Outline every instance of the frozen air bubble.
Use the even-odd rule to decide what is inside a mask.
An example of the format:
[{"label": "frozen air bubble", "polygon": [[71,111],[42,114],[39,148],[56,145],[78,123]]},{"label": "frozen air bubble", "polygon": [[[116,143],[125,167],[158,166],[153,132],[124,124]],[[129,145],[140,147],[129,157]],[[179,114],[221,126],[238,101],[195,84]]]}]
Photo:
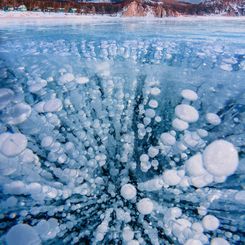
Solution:
[{"label": "frozen air bubble", "polygon": [[176,139],[175,138],[172,134],[168,133],[162,133],[160,137],[160,141],[161,140],[163,144],[170,146],[175,144],[176,143]]},{"label": "frozen air bubble", "polygon": [[143,172],[147,172],[151,167],[151,165],[149,161],[145,162],[144,160],[144,162],[140,162],[140,167]]},{"label": "frozen air bubble", "polygon": [[159,151],[159,149],[155,147],[151,146],[148,150],[148,155],[152,158],[153,158],[158,155]]},{"label": "frozen air bubble", "polygon": [[31,114],[32,109],[31,109],[30,105],[29,105],[25,103],[20,103],[13,106],[8,110],[7,115],[5,115],[3,116],[8,124],[16,125],[17,124],[23,123]]},{"label": "frozen air bubble", "polygon": [[215,125],[215,126],[220,124],[221,123],[221,119],[220,118],[217,114],[213,113],[207,113],[206,115],[206,119],[210,124]]},{"label": "frozen air bubble", "polygon": [[5,88],[1,88],[0,91],[0,110],[4,109],[11,101],[14,95],[14,93],[11,89]]},{"label": "frozen air bubble", "polygon": [[162,91],[158,88],[156,87],[152,87],[154,88],[151,88],[150,93],[155,96],[159,95],[161,92]]},{"label": "frozen air bubble", "polygon": [[45,220],[40,220],[36,226],[35,229],[39,235],[43,240],[46,240],[48,236],[48,234],[50,231],[49,227],[49,223]]},{"label": "frozen air bubble", "polygon": [[89,82],[89,78],[87,77],[78,77],[77,79],[76,77],[76,82],[79,84],[85,84]]},{"label": "frozen air bubble", "polygon": [[26,136],[20,133],[11,134],[7,133],[5,133],[0,135],[0,152],[7,157],[13,157],[18,155],[26,149],[27,145],[27,141]]},{"label": "frozen air bubble", "polygon": [[191,123],[195,122],[199,119],[199,115],[197,110],[193,107],[189,105],[185,104],[179,104],[181,105],[177,105],[175,109],[175,115],[182,120]]},{"label": "frozen air bubble", "polygon": [[191,177],[191,184],[197,188],[201,188],[213,182],[214,178],[213,180],[213,176],[207,173],[208,174],[206,174],[199,176],[195,176]]},{"label": "frozen air bubble", "polygon": [[207,213],[207,208],[203,206],[201,206],[197,208],[198,214],[202,216],[206,215]]},{"label": "frozen air bubble", "polygon": [[198,135],[202,138],[204,138],[208,136],[208,132],[206,130],[202,129],[198,129],[197,131]]},{"label": "frozen air bubble", "polygon": [[126,184],[122,186],[121,189],[121,195],[124,199],[129,200],[130,200],[136,197],[136,192],[137,194],[136,188],[131,184]]},{"label": "frozen air bubble", "polygon": [[148,215],[148,214],[152,213],[154,207],[152,202],[151,199],[148,198],[144,198],[140,200],[137,204],[137,209],[140,213],[144,215]]},{"label": "frozen air bubble", "polygon": [[194,224],[193,222],[191,229],[192,227],[192,229],[195,233],[199,234],[203,233],[204,230],[202,224],[199,222],[195,222]]},{"label": "frozen air bubble", "polygon": [[230,245],[230,243],[224,239],[219,237],[218,238],[214,238],[212,239],[210,244],[213,245]]},{"label": "frozen air bubble", "polygon": [[203,162],[201,153],[197,153],[197,154],[188,159],[185,163],[185,168],[189,176],[198,176],[202,175],[206,173],[206,171],[203,166]]},{"label": "frozen air bubble", "polygon": [[39,102],[38,103],[33,106],[35,107],[33,107],[35,111],[39,113],[43,113],[44,112],[44,108],[45,102],[43,101]]},{"label": "frozen air bubble", "polygon": [[180,151],[184,151],[187,150],[187,146],[181,142],[177,142],[177,144],[176,144],[178,148]]},{"label": "frozen air bubble", "polygon": [[47,78],[47,82],[53,82],[54,80],[55,79],[51,76]]},{"label": "frozen air bubble", "polygon": [[72,82],[75,78],[73,74],[69,73],[65,73],[67,74],[62,75],[60,78],[61,83],[65,84],[66,83]]},{"label": "frozen air bubble", "polygon": [[176,135],[176,131],[175,130],[171,130],[169,133],[173,136],[175,137]]},{"label": "frozen air bubble", "polygon": [[33,83],[29,85],[29,91],[32,93],[36,93],[38,92],[47,85],[47,81],[42,79],[41,79],[37,82]]},{"label": "frozen air bubble", "polygon": [[235,200],[241,202],[245,203],[245,190],[240,190],[242,191],[238,191],[235,195]]},{"label": "frozen air bubble", "polygon": [[27,193],[28,191],[31,195],[35,195],[41,193],[42,189],[42,186],[38,183],[32,182],[34,183],[29,184],[26,188],[27,188]]},{"label": "frozen air bubble", "polygon": [[193,132],[185,131],[185,133],[183,137],[183,143],[188,146],[194,148],[196,147],[202,142],[201,139],[197,133]]},{"label": "frozen air bubble", "polygon": [[151,164],[154,169],[158,169],[157,168],[159,164],[158,160],[153,160],[152,159]]},{"label": "frozen air bubble", "polygon": [[128,245],[139,245],[140,244],[138,240],[130,240],[132,241],[128,241],[127,244]]},{"label": "frozen air bubble", "polygon": [[53,138],[50,136],[46,136],[42,139],[41,144],[41,146],[45,148],[47,148],[51,146],[54,142]]},{"label": "frozen air bubble", "polygon": [[61,100],[57,98],[52,98],[54,99],[51,99],[45,102],[44,106],[43,107],[44,112],[57,112],[61,110],[62,108],[62,102]]},{"label": "frozen air bubble", "polygon": [[235,149],[234,145],[224,140],[218,140],[214,141],[206,147],[203,153],[204,166],[208,171],[210,173],[216,176],[228,176],[232,174],[236,171],[239,162],[237,150]]},{"label": "frozen air bubble", "polygon": [[192,90],[188,89],[185,89],[181,91],[181,96],[185,99],[190,101],[194,101],[198,99],[198,97],[197,93]]},{"label": "frozen air bubble", "polygon": [[96,65],[96,70],[103,76],[110,76],[110,63],[105,61],[103,62],[101,62]]},{"label": "frozen air bubble", "polygon": [[171,218],[175,219],[179,218],[182,214],[182,210],[181,209],[177,207],[172,207],[174,208],[170,208],[169,210],[171,217]]},{"label": "frozen air bubble", "polygon": [[160,121],[161,123],[161,119],[162,120],[160,116],[156,116],[155,119],[155,121],[159,123]]},{"label": "frozen air bubble", "polygon": [[149,156],[146,154],[142,154],[140,157],[140,161],[143,162],[147,162],[149,160]]},{"label": "frozen air bubble", "polygon": [[47,197],[51,198],[52,199],[57,197],[58,193],[59,192],[55,189],[53,188],[47,193]]},{"label": "frozen air bubble", "polygon": [[6,201],[6,205],[9,207],[13,207],[17,204],[18,200],[13,196],[9,197]]},{"label": "frozen air bubble", "polygon": [[179,184],[179,183],[181,180],[181,179],[177,173],[177,171],[175,170],[167,170],[165,171],[164,171],[163,175],[163,179],[166,184],[172,186]]},{"label": "frozen air bubble", "polygon": [[218,219],[215,216],[211,215],[206,215],[202,220],[202,224],[205,230],[212,231],[216,231],[214,230],[218,229],[220,223]]},{"label": "frozen air bubble", "polygon": [[186,228],[190,228],[191,226],[191,222],[189,220],[182,218],[181,219],[177,219],[173,224],[172,229],[173,234],[177,237],[179,237],[180,233],[182,233]]},{"label": "frozen air bubble", "polygon": [[229,71],[229,72],[233,70],[232,65],[230,64],[226,64],[224,63],[220,65],[220,68],[225,71]]},{"label": "frozen air bubble", "polygon": [[186,245],[202,245],[203,243],[199,240],[193,239],[189,239],[183,244]]},{"label": "frozen air bubble", "polygon": [[150,100],[148,104],[149,104],[150,107],[156,109],[158,106],[158,102],[157,101],[152,99],[153,100]]},{"label": "frozen air bubble", "polygon": [[177,118],[172,121],[172,125],[175,129],[179,131],[183,131],[187,129],[189,126],[190,125],[186,122],[180,119]]},{"label": "frozen air bubble", "polygon": [[125,241],[129,241],[133,240],[134,234],[134,233],[130,227],[129,226],[125,226],[127,227],[124,227],[122,234],[122,236]]},{"label": "frozen air bubble", "polygon": [[35,229],[29,225],[27,224],[18,224],[12,227],[11,227],[6,236],[6,241],[8,245],[30,245],[34,244],[36,245],[41,244],[41,241]]},{"label": "frozen air bubble", "polygon": [[151,118],[149,117],[145,117],[143,120],[144,125],[146,126],[150,124],[151,122]]},{"label": "frozen air bubble", "polygon": [[152,109],[146,109],[145,112],[145,116],[151,118],[155,117],[155,111]]}]

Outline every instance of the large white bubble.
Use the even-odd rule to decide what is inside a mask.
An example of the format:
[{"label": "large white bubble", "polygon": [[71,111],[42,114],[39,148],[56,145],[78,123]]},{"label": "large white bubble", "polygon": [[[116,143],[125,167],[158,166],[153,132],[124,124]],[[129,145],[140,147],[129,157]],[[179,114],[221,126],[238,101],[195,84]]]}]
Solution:
[{"label": "large white bubble", "polygon": [[238,155],[237,151],[233,144],[229,143],[228,141],[222,140],[216,140],[210,144],[206,147],[203,153],[204,165],[207,170],[212,174],[216,176],[228,176],[234,173],[236,170],[239,162]]},{"label": "large white bubble", "polygon": [[8,245],[37,245],[41,244],[41,241],[37,233],[34,228],[27,224],[18,224],[14,226],[13,226],[8,232],[6,236],[6,241]]}]

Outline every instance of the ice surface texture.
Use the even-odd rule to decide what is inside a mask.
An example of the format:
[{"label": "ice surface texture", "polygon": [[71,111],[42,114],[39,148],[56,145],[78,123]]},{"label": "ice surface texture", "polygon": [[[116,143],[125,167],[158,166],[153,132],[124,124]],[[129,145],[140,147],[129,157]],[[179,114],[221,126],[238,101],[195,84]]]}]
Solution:
[{"label": "ice surface texture", "polygon": [[[243,244],[245,192],[242,187],[244,183],[245,118],[244,43],[232,40],[221,40],[196,40],[187,36],[180,41],[170,38],[142,38],[142,33],[136,32],[138,39],[115,38],[106,40],[96,33],[96,38],[92,39],[90,27],[94,32],[98,26],[87,27],[88,35],[81,31],[79,25],[71,27],[47,26],[11,29],[2,37],[7,40],[0,48],[0,173],[1,199],[0,203],[1,243],[5,242],[10,245],[27,244],[182,244],[190,245],[209,244]],[[129,23],[127,29],[135,29],[134,23]],[[72,36],[61,35],[63,30]],[[23,33],[16,38],[16,30]]]}]

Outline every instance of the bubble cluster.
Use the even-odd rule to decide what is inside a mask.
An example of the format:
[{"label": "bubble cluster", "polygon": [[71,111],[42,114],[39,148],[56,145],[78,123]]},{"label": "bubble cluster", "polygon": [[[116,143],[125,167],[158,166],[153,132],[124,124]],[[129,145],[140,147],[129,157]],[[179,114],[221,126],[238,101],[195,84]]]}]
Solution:
[{"label": "bubble cluster", "polygon": [[[6,237],[7,244],[24,244],[28,241],[36,244],[53,239],[62,239],[66,242],[76,243],[85,238],[95,242],[110,240],[124,241],[128,244],[143,244],[149,241],[153,244],[160,244],[162,239],[159,232],[174,237],[180,244],[206,244],[211,236],[205,233],[219,229],[220,223],[218,218],[199,209],[200,219],[185,214],[180,205],[174,207],[168,206],[147,193],[157,191],[166,191],[180,196],[193,187],[199,189],[199,195],[208,195],[207,189],[203,190],[201,188],[225,181],[227,177],[235,172],[238,166],[238,152],[232,143],[222,139],[208,143],[204,138],[208,136],[208,132],[200,128],[195,131],[187,129],[199,119],[199,113],[190,103],[198,98],[197,94],[191,90],[182,90],[183,102],[176,106],[172,124],[173,128],[166,132],[159,133],[158,140],[154,145],[147,143],[147,150],[136,158],[135,140],[142,141],[155,129],[148,130],[161,104],[157,99],[161,92],[156,83],[146,85],[146,103],[137,105],[141,115],[137,126],[140,130],[136,133],[131,130],[135,105],[130,105],[129,100],[134,101],[134,89],[125,93],[121,84],[102,79],[103,97],[101,95],[101,89],[92,80],[86,79],[86,83],[80,81],[77,86],[74,75],[67,73],[57,78],[57,82],[67,83],[68,94],[55,95],[53,91],[48,91],[46,85],[35,91],[40,101],[28,104],[22,100],[31,111],[20,121],[15,122],[16,128],[11,134],[7,129],[11,122],[2,117],[5,130],[0,136],[0,151],[2,162],[1,172],[4,177],[3,192],[7,199],[0,204],[6,213],[2,213],[4,220],[8,216],[10,228],[7,230]],[[2,97],[2,103],[9,111],[18,104],[14,103],[15,91],[3,87],[0,94],[12,96]],[[152,169],[160,173],[143,182],[138,182],[138,175],[146,175]],[[147,223],[146,216],[150,218],[158,217],[159,221],[152,227]],[[163,158],[172,163],[172,168],[164,169]],[[13,225],[10,220],[16,218],[20,224]],[[220,238],[212,237],[212,243],[215,244]],[[121,228],[113,235],[113,231],[119,224]],[[89,81],[92,90],[84,85]],[[213,202],[207,199],[206,208]],[[93,232],[86,225],[96,228]],[[115,107],[110,107],[113,100]],[[8,115],[14,118],[15,113]],[[11,209],[16,211],[8,213]],[[42,121],[43,127],[39,126]],[[117,142],[121,142],[119,147]],[[113,219],[114,214],[117,218]]]},{"label": "bubble cluster", "polygon": [[[98,45],[92,41],[68,42],[63,40],[54,42],[50,46],[45,42],[32,46],[32,43],[26,44],[31,53],[32,65],[22,66],[16,61],[15,76],[1,63],[1,69],[7,74],[2,81],[0,91],[0,179],[1,193],[0,210],[1,233],[0,243],[13,245],[24,244],[155,244],[180,244],[191,245],[212,244],[214,245],[244,243],[242,235],[243,222],[235,210],[243,205],[245,198],[241,186],[244,157],[244,106],[230,95],[232,88],[219,83],[211,87],[204,82],[173,85],[160,80],[162,73],[155,68],[144,66],[144,62],[158,64],[163,61],[174,69],[183,59],[175,54],[176,45],[166,42],[126,41],[119,45],[116,41],[103,41]],[[38,57],[49,51],[60,54],[59,59],[63,62],[57,62],[49,58],[44,58],[41,66]],[[222,61],[221,70],[235,67],[226,60],[220,60],[222,51],[207,57]],[[194,66],[203,58],[208,49],[195,56]],[[185,55],[192,52],[190,47],[186,47]],[[67,61],[67,53],[72,54]]]}]

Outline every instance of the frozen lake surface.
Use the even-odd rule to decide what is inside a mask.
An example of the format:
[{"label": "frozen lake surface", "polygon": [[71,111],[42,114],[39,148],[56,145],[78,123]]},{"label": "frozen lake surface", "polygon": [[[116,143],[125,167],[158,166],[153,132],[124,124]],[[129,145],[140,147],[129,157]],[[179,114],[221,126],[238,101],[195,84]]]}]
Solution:
[{"label": "frozen lake surface", "polygon": [[128,19],[105,17],[82,17],[77,19],[14,19],[2,19],[0,26],[0,225],[0,241],[11,245],[44,244],[175,244],[198,245],[205,244],[220,245],[244,243],[245,219],[245,193],[244,189],[245,157],[245,18],[229,18]]}]

